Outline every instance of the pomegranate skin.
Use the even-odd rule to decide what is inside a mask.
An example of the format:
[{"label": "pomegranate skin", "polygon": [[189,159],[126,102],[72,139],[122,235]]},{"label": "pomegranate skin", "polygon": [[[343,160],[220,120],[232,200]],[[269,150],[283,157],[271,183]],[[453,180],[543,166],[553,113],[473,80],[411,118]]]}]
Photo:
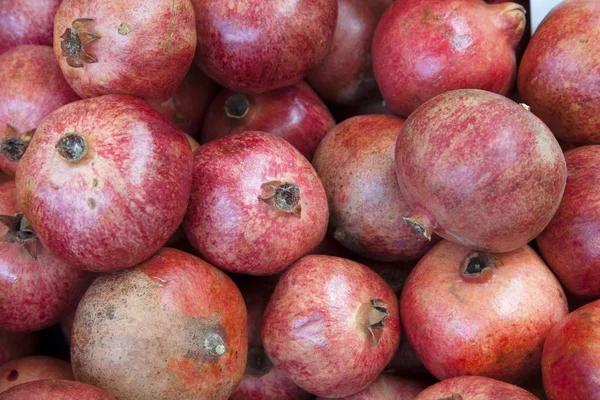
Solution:
[{"label": "pomegranate skin", "polygon": [[600,244],[596,239],[600,230],[600,211],[598,207],[600,203],[600,172],[597,167],[600,162],[600,145],[591,145],[574,149],[565,153],[568,172],[566,189],[558,210],[551,222],[537,239],[537,243],[543,257],[562,283],[566,290],[577,296],[589,299],[595,299],[600,298],[600,260],[597,256],[600,252]]},{"label": "pomegranate skin", "polygon": [[600,100],[597,95],[600,90],[600,46],[596,39],[600,34],[600,2],[586,0],[573,0],[562,2],[549,13],[536,31],[527,48],[520,66],[518,78],[518,86],[521,97],[531,108],[550,128],[557,138],[563,141],[578,144],[600,143]]},{"label": "pomegranate skin", "polygon": [[[190,194],[192,158],[190,146],[184,134],[167,121],[142,100],[123,95],[109,95],[72,103],[56,111],[46,118],[34,137],[17,170],[17,198],[20,206],[32,225],[44,247],[67,263],[85,270],[104,272],[130,267],[148,258],[160,248],[175,231],[183,219]],[[88,150],[80,161],[75,161],[72,154],[61,155],[61,149],[56,147],[62,143],[67,151],[70,137],[87,142]]]},{"label": "pomegranate skin", "polygon": [[0,366],[12,360],[22,357],[28,356],[34,353],[38,342],[38,338],[36,333],[6,332],[0,331]]},{"label": "pomegranate skin", "polygon": [[[562,288],[557,280],[538,255],[528,245],[509,253],[487,255],[443,240],[423,257],[408,277],[401,295],[401,310],[402,320],[408,339],[420,360],[435,377],[441,380],[462,375],[473,375],[484,376],[509,382],[525,379],[535,373],[539,366],[544,341],[552,326],[568,313],[567,302]],[[475,257],[474,262],[494,268],[472,276],[465,276],[461,271],[467,264],[470,257]]]},{"label": "pomegranate skin", "polygon": [[[155,0],[144,1],[142,11],[140,1],[124,0],[63,0],[56,14],[54,26],[54,52],[66,79],[79,96],[86,98],[110,94],[123,94],[143,98],[157,105],[167,100],[174,94],[184,78],[193,60],[196,44],[194,12],[190,0],[175,0],[171,1]],[[89,33],[93,34],[98,38],[86,44],[84,40],[79,39]],[[78,38],[70,43],[67,28]],[[62,46],[70,47],[72,53],[63,51]],[[81,50],[83,44],[84,53],[75,53],[75,49]],[[92,57],[86,61],[85,53]],[[80,26],[76,21],[84,19]]]},{"label": "pomegranate skin", "polygon": [[332,42],[336,25],[338,4],[337,0],[254,0],[248,1],[192,0],[196,17],[196,28],[198,40],[195,62],[210,77],[229,89],[243,93],[260,93],[292,85],[300,81],[325,57]]},{"label": "pomegranate skin", "polygon": [[341,123],[331,130],[321,142],[313,159],[313,164],[326,190],[330,212],[329,228],[334,238],[350,250],[365,257],[388,262],[418,258],[436,243],[426,239],[403,221],[402,217],[410,214],[411,210],[402,197],[396,180],[394,154],[396,141],[404,120],[390,115],[371,115],[352,118]]},{"label": "pomegranate skin", "polygon": [[407,116],[429,99],[447,91],[470,88],[490,91],[504,95],[508,94],[515,80],[517,68],[514,49],[523,35],[526,23],[524,7],[514,3],[491,5],[481,0],[460,0],[451,2],[435,0],[408,0],[393,3],[385,12],[375,32],[373,43],[373,67],[376,79],[387,107],[398,115]]},{"label": "pomegranate skin", "polygon": [[542,358],[542,373],[545,390],[549,400],[585,400],[599,398],[600,390],[597,383],[597,372],[600,367],[600,354],[599,350],[600,336],[600,301],[594,301],[583,306],[570,314],[553,327],[549,334],[544,346]]},{"label": "pomegranate skin", "polygon": [[[0,131],[4,133],[7,124],[13,127],[18,135],[37,128],[40,123],[49,113],[66,104],[79,99],[65,80],[59,66],[56,61],[51,47],[38,45],[23,45],[11,49],[5,53],[0,55]],[[11,162],[0,154],[0,170],[14,177],[18,162]],[[14,4],[29,4],[30,2],[13,1]],[[0,20],[1,18],[2,8],[0,0]],[[0,31],[3,25],[0,21]]]},{"label": "pomegranate skin", "polygon": [[[413,381],[386,374],[382,374],[370,385],[365,389],[353,395],[337,398],[339,400],[414,400],[416,397],[426,386],[420,383]],[[325,398],[320,397],[315,400],[325,400]]]},{"label": "pomegranate skin", "polygon": [[28,382],[46,379],[74,380],[70,364],[66,361],[50,357],[42,356],[33,356],[14,360],[5,364],[0,367],[0,393],[5,391],[12,387]]},{"label": "pomegranate skin", "polygon": [[100,389],[90,385],[74,381],[64,380],[51,380],[41,380],[25,383],[12,388],[0,394],[0,400],[85,400],[116,400]]},{"label": "pomegranate skin", "polygon": [[428,234],[434,232],[446,239],[471,248],[491,252],[508,252],[519,248],[534,239],[547,225],[558,208],[566,183],[566,165],[562,151],[552,133],[537,117],[509,99],[499,95],[479,90],[457,90],[440,95],[426,103],[410,116],[403,126],[396,145],[396,170],[402,196],[414,210],[409,222],[417,224]]},{"label": "pomegranate skin", "polygon": [[415,400],[439,400],[443,399],[454,400],[466,399],[471,400],[495,400],[499,399],[522,400],[539,400],[537,397],[523,389],[508,383],[485,377],[475,376],[462,376],[444,380],[427,388],[416,397]]},{"label": "pomegranate skin", "polygon": [[53,38],[54,17],[62,0],[32,0],[28,1],[0,0],[0,55],[11,48],[21,45],[34,44],[52,46]]},{"label": "pomegranate skin", "polygon": [[[396,294],[373,270],[350,260],[330,256],[310,255],[304,257],[291,266],[280,279],[268,304],[263,318],[262,337],[264,348],[272,363],[305,390],[320,397],[342,397],[351,395],[364,389],[374,381],[391,359],[398,346],[400,335],[400,324]],[[383,304],[387,315],[387,319],[380,314],[376,315],[374,304]],[[381,322],[383,326],[375,327],[375,321]],[[367,329],[370,324],[373,334]]]},{"label": "pomegranate skin", "polygon": [[[249,131],[261,131],[270,133],[285,139],[304,155],[310,161],[316,149],[327,132],[335,126],[335,121],[326,106],[312,89],[305,82],[300,82],[292,86],[275,90],[260,94],[244,96],[229,90],[224,89],[212,102],[203,124],[202,135],[200,141],[204,143],[229,135]],[[246,114],[240,117],[239,111],[246,110]],[[228,103],[228,99],[236,100]],[[236,108],[241,105],[241,109]]]},{"label": "pomegranate skin", "polygon": [[[280,272],[300,257],[317,247],[325,236],[328,220],[328,209],[326,195],[318,175],[305,157],[283,139],[263,132],[246,132],[213,141],[200,147],[194,154],[192,194],[183,227],[189,240],[202,256],[214,265],[227,271],[255,275],[268,275]],[[272,182],[295,186],[300,195],[280,199],[287,205],[293,206],[295,211],[283,209],[260,198],[266,198],[267,189]]]}]

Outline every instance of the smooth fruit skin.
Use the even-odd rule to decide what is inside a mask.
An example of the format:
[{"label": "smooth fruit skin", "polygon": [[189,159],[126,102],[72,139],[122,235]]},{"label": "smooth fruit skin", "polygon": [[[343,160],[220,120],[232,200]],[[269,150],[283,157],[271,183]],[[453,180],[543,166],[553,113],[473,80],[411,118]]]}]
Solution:
[{"label": "smooth fruit skin", "polygon": [[356,105],[377,95],[378,89],[373,72],[371,50],[373,36],[378,23],[384,11],[394,1],[390,0],[375,0],[371,1],[355,0],[338,0],[338,17],[333,42],[325,59],[311,71],[306,80],[325,101],[334,103]]},{"label": "smooth fruit skin", "polygon": [[538,400],[537,397],[523,389],[508,383],[484,377],[476,376],[462,376],[444,380],[427,388],[416,397],[415,400],[456,400],[464,399],[467,400],[495,400],[499,399],[522,400]]},{"label": "smooth fruit skin", "polygon": [[316,93],[305,82],[300,82],[294,85],[260,94],[246,96],[248,104],[248,112],[242,117],[227,112],[227,101],[231,96],[240,95],[238,93],[225,89],[213,100],[204,120],[200,142],[206,143],[217,138],[247,131],[261,131],[270,133],[285,139],[303,154],[310,161],[316,149],[327,132],[335,126],[335,121],[326,106]]},{"label": "smooth fruit skin", "polygon": [[12,360],[31,355],[35,352],[38,340],[37,333],[5,332],[0,331],[0,365],[4,364]]},{"label": "smooth fruit skin", "polygon": [[46,379],[74,380],[70,363],[60,359],[44,356],[33,356],[14,360],[0,366],[0,392],[5,391],[12,387],[28,382]]},{"label": "smooth fruit skin", "polygon": [[600,145],[591,145],[574,149],[565,153],[568,172],[566,189],[558,210],[551,222],[537,239],[538,246],[542,255],[559,279],[567,291],[575,295],[589,299],[596,299],[600,297],[600,244],[597,240],[597,233],[600,229],[600,172],[598,168],[600,161]]},{"label": "smooth fruit skin", "polygon": [[[76,92],[83,98],[95,97],[108,94],[124,94],[143,98],[155,104],[161,104],[173,95],[183,80],[193,60],[197,40],[195,31],[194,12],[190,0],[150,0],[142,2],[134,0],[63,0],[56,14],[54,28],[54,51],[66,79]],[[81,62],[81,67],[71,67],[60,45],[64,42],[63,36],[66,30],[76,28],[78,19],[92,19],[79,29],[80,36],[88,32],[94,34],[100,38],[85,45],[86,53],[98,61],[90,63]]]},{"label": "smooth fruit skin", "polygon": [[523,7],[514,3],[490,5],[481,0],[440,1],[436,0],[408,0],[394,2],[385,12],[375,32],[373,43],[373,66],[376,79],[387,107],[398,115],[407,116],[427,100],[447,91],[470,88],[485,90],[507,95],[514,82],[517,70],[514,49],[524,32],[526,21]]},{"label": "smooth fruit skin", "polygon": [[338,4],[337,0],[252,0],[248,1],[226,0],[192,0],[195,12],[198,41],[195,62],[210,77],[229,89],[243,93],[261,93],[295,84],[303,79],[311,69],[325,57],[332,42],[336,25]]},{"label": "smooth fruit skin", "polygon": [[72,334],[71,359],[76,380],[96,385],[121,400],[205,400],[227,399],[241,380],[246,363],[247,343],[247,314],[243,299],[235,284],[222,272],[199,258],[177,250],[165,248],[148,260],[133,268],[101,276],[91,286],[77,308]]},{"label": "smooth fruit skin", "polygon": [[[426,387],[424,384],[387,374],[382,374],[370,385],[365,389],[353,395],[337,398],[340,400],[414,400],[419,393]],[[325,400],[325,398],[320,397],[315,400]]]},{"label": "smooth fruit skin", "polygon": [[550,332],[544,346],[542,358],[542,370],[544,387],[549,400],[585,400],[598,398],[600,394],[597,372],[600,368],[600,301],[595,301],[579,308],[560,321]]},{"label": "smooth fruit skin", "polygon": [[[38,45],[23,45],[11,49],[0,56],[0,133],[5,131],[7,123],[11,126],[20,134],[37,128],[40,123],[48,114],[62,106],[79,99],[65,80],[59,66],[56,61],[51,47]],[[18,162],[10,162],[4,156],[0,154],[0,170],[14,177]],[[14,1],[14,4],[29,4],[29,2]],[[0,1],[0,19],[2,11],[2,6]],[[0,31],[3,25],[0,21]]]},{"label": "smooth fruit skin", "polygon": [[54,380],[40,380],[26,383],[12,388],[0,394],[0,400],[100,400],[116,400],[98,388],[90,385],[74,381],[64,380]]},{"label": "smooth fruit skin", "polygon": [[[50,115],[39,128],[26,153],[19,163],[17,174],[17,196],[20,207],[31,223],[44,247],[67,263],[86,270],[101,272],[112,271],[132,266],[148,258],[160,248],[175,231],[183,219],[190,194],[192,165],[191,147],[183,134],[142,100],[123,95],[109,95],[79,101],[61,108]],[[75,163],[68,163],[57,151],[56,146],[65,135],[73,132],[81,134],[88,143],[89,150],[83,159]]]},{"label": "smooth fruit skin", "polygon": [[600,100],[597,95],[600,88],[600,45],[596,39],[600,34],[600,2],[585,0],[572,0],[562,2],[548,14],[535,33],[528,46],[519,69],[518,86],[521,97],[531,108],[550,128],[557,138],[563,141],[578,144],[600,143]]},{"label": "smooth fruit skin", "polygon": [[[376,273],[365,266],[349,260],[329,256],[311,255],[302,258],[294,264],[283,274],[269,302],[263,318],[262,333],[263,345],[271,361],[297,384],[307,391],[321,397],[339,397],[348,396],[363,390],[373,382],[389,362],[398,346],[400,337],[400,324],[396,294]],[[381,299],[387,306],[389,317],[384,320],[378,345],[367,328],[367,318],[365,314],[373,299]]]},{"label": "smooth fruit skin", "polygon": [[0,55],[11,48],[21,45],[32,44],[36,44],[52,46],[53,38],[54,17],[62,0],[32,0],[26,1],[4,0],[0,0]]},{"label": "smooth fruit skin", "polygon": [[[328,209],[325,191],[316,172],[305,157],[283,139],[263,132],[247,132],[212,141],[200,147],[194,154],[192,194],[183,226],[189,240],[202,256],[214,265],[227,271],[255,275],[268,275],[280,272],[303,255],[316,248],[325,236],[328,219]],[[263,184],[274,181],[290,183],[299,187],[299,214],[284,211],[260,199],[263,194]]]},{"label": "smooth fruit skin", "polygon": [[479,90],[457,90],[440,95],[429,101],[412,114],[403,125],[396,146],[396,170],[402,196],[413,209],[413,220],[428,232],[433,231],[444,238],[474,249],[493,252],[505,252],[517,249],[534,239],[547,225],[558,208],[565,187],[567,171],[563,153],[552,133],[535,115],[503,96]]},{"label": "smooth fruit skin", "polygon": [[420,258],[435,242],[428,240],[405,223],[402,217],[410,215],[411,209],[402,198],[396,177],[394,155],[396,141],[404,120],[390,115],[371,115],[351,118],[341,123],[331,130],[321,142],[313,159],[313,163],[326,190],[330,212],[330,220],[329,229],[335,239],[352,251],[363,256],[382,261],[394,261]]},{"label": "smooth fruit skin", "polygon": [[431,373],[440,380],[463,375],[473,375],[484,376],[509,382],[526,379],[537,371],[545,338],[552,326],[568,314],[567,302],[562,288],[557,280],[541,259],[530,247],[526,246],[512,252],[492,255],[502,264],[493,270],[488,282],[474,282],[464,278],[460,271],[471,250],[447,241],[442,241],[423,257],[409,276],[402,292],[400,303],[403,326],[410,342],[419,358]]}]

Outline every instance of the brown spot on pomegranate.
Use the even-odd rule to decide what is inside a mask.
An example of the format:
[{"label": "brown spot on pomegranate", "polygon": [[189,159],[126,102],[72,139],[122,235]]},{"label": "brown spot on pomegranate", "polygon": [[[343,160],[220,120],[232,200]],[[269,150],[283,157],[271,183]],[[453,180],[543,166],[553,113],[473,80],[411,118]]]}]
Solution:
[{"label": "brown spot on pomegranate", "polygon": [[19,374],[17,370],[11,370],[8,376],[7,375],[7,380],[11,382],[13,382],[18,379],[19,375]]},{"label": "brown spot on pomegranate", "polygon": [[131,28],[130,25],[124,22],[120,24],[118,28],[118,33],[121,35],[127,35],[131,32]]}]

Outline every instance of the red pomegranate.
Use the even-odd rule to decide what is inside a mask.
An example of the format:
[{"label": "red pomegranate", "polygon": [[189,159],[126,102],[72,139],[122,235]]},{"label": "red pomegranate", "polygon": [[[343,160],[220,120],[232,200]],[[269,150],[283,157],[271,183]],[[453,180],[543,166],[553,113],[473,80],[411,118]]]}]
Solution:
[{"label": "red pomegranate", "polygon": [[434,243],[428,240],[405,223],[402,217],[410,214],[410,208],[403,199],[396,179],[394,155],[395,144],[404,120],[390,115],[371,115],[352,118],[341,123],[329,132],[319,146],[312,162],[326,190],[330,212],[329,228],[334,238],[350,250],[363,256],[384,261],[395,261],[421,257]]},{"label": "red pomegranate", "polygon": [[395,113],[407,117],[423,103],[439,94],[456,89],[481,89],[505,95],[509,93],[516,76],[516,59],[514,50],[522,36],[526,25],[525,10],[521,5],[514,3],[491,5],[479,0],[440,1],[436,0],[405,0],[394,2],[385,12],[376,30],[373,41],[373,66],[376,79],[387,107]]},{"label": "red pomegranate", "polygon": [[246,132],[213,141],[199,148],[194,154],[193,182],[191,199],[183,226],[192,245],[212,264],[227,271],[255,275],[268,275],[280,272],[300,257],[314,249],[323,239],[327,230],[328,213],[327,200],[323,186],[311,164],[291,145],[281,138],[262,132]]},{"label": "red pomegranate", "polygon": [[371,50],[373,36],[378,23],[383,13],[394,0],[376,0],[372,1],[354,0],[338,0],[338,16],[333,42],[325,59],[311,71],[307,78],[308,82],[325,101],[342,104],[358,104],[377,95],[378,89],[373,72]]},{"label": "red pomegranate", "polygon": [[[387,374],[382,374],[370,385],[365,389],[353,395],[337,398],[339,400],[413,400],[426,387],[424,384]],[[320,397],[315,400],[325,400],[325,398]]]},{"label": "red pomegranate", "polygon": [[[4,133],[1,150],[4,156],[0,155],[0,169],[7,174],[14,176],[17,166],[17,160],[21,157],[39,124],[49,113],[62,106],[78,99],[76,95],[65,80],[52,51],[52,47],[36,45],[25,45],[11,49],[0,56],[0,132]],[[4,26],[1,21],[3,9],[1,3],[5,0],[0,0],[0,32]],[[33,2],[23,2],[8,0],[12,4],[29,4]],[[0,34],[0,43],[3,35]],[[32,1],[37,3],[42,1]]]},{"label": "red pomegranate", "polygon": [[53,40],[54,17],[62,0],[30,0],[26,1],[4,0],[0,0],[0,55],[12,47],[28,44],[36,44],[52,46]]},{"label": "red pomegranate", "polygon": [[544,346],[542,358],[542,370],[544,386],[547,395],[550,400],[584,400],[600,398],[600,388],[597,384],[597,372],[600,368],[600,301],[595,301],[581,307],[573,312],[556,324],[549,334]]},{"label": "red pomegranate", "polygon": [[237,287],[223,272],[196,257],[174,249],[162,249],[150,259],[133,268],[99,277],[87,291],[77,309],[72,334],[71,356],[73,371],[77,380],[96,385],[119,399],[137,400],[141,399],[186,400],[190,399],[225,400],[232,394],[242,377],[246,363],[247,343],[247,315],[243,299]]},{"label": "red pomegranate", "polygon": [[148,258],[160,248],[176,230],[184,216],[190,194],[192,161],[190,145],[184,135],[142,100],[123,95],[109,95],[76,102],[61,108],[50,115],[39,128],[19,165],[17,173],[17,196],[20,206],[44,246],[63,261],[86,270],[104,272],[130,267]]},{"label": "red pomegranate", "polygon": [[85,400],[115,400],[115,399],[96,387],[86,384],[74,381],[64,380],[51,380],[41,380],[29,382],[12,388],[7,391],[0,393],[0,400]]},{"label": "red pomegranate", "polygon": [[462,375],[479,375],[510,382],[525,379],[535,373],[538,368],[545,338],[552,326],[568,313],[567,301],[559,283],[537,254],[528,246],[503,254],[493,254],[474,251],[447,241],[442,241],[423,257],[409,276],[401,295],[401,312],[403,325],[409,340],[419,358],[433,375],[440,380]]},{"label": "red pomegranate", "polygon": [[340,397],[349,396],[362,390],[371,384],[384,369],[397,349],[400,337],[400,326],[396,294],[376,273],[363,265],[349,260],[330,256],[310,255],[304,257],[291,266],[280,279],[265,311],[262,328],[262,339],[265,350],[273,364],[305,390],[320,397]]},{"label": "red pomegranate", "polygon": [[207,75],[229,89],[243,93],[260,93],[292,85],[302,80],[326,55],[333,39],[337,17],[337,0],[250,0],[246,1],[192,0],[195,12],[198,43],[195,61]]},{"label": "red pomegranate", "polygon": [[74,380],[70,363],[60,359],[44,356],[32,356],[11,361],[5,364],[0,366],[0,393],[7,390],[12,387],[28,382],[46,379],[51,379]]},{"label": "red pomegranate", "polygon": [[578,296],[590,299],[600,298],[600,247],[596,232],[600,232],[600,211],[598,207],[600,203],[600,172],[597,167],[600,163],[600,146],[595,145],[576,148],[565,153],[568,172],[566,189],[558,210],[551,222],[537,239],[538,246],[543,257],[562,283],[566,290]]},{"label": "red pomegranate", "polygon": [[402,195],[413,211],[407,222],[427,236],[434,232],[447,239],[474,249],[493,252],[505,252],[517,249],[535,238],[547,225],[558,208],[566,183],[566,165],[561,148],[550,131],[538,118],[523,107],[500,95],[479,90],[456,90],[438,96],[425,104],[409,117],[403,126],[396,145],[396,169]]},{"label": "red pomegranate", "polygon": [[475,376],[462,376],[444,380],[427,388],[418,395],[414,400],[497,400],[501,399],[520,400],[539,400],[537,397],[523,389],[508,383],[485,377]]},{"label": "red pomegranate", "polygon": [[600,89],[600,45],[596,39],[600,34],[600,3],[596,1],[582,0],[564,1],[553,9],[540,25],[527,48],[519,69],[518,86],[521,97],[531,108],[551,129],[560,140],[577,144],[600,143],[600,98],[596,95]]},{"label": "red pomegranate", "polygon": [[190,0],[147,0],[143,2],[128,0],[63,0],[56,14],[54,26],[54,51],[64,75],[68,82],[81,97],[86,98],[109,94],[124,94],[143,98],[157,105],[173,95],[184,78],[193,60],[196,44],[194,13]]},{"label": "red pomegranate", "polygon": [[38,337],[36,333],[6,332],[0,331],[0,366],[12,360],[31,355],[35,352],[38,340]]}]

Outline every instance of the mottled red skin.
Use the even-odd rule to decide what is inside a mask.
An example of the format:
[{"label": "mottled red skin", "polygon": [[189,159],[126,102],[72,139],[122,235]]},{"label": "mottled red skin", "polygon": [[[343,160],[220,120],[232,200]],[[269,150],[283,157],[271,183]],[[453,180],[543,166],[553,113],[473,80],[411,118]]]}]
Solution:
[{"label": "mottled red skin", "polygon": [[600,46],[596,39],[600,33],[600,2],[587,0],[573,0],[563,2],[551,11],[540,25],[527,48],[519,69],[518,82],[519,93],[535,114],[539,116],[559,139],[578,144],[600,143],[600,100],[597,95],[600,88]]},{"label": "mottled red skin", "polygon": [[462,376],[460,377],[450,378],[431,386],[420,393],[414,400],[430,400],[451,399],[454,394],[459,395],[466,400],[496,400],[500,399],[521,400],[538,400],[538,398],[530,393],[523,389],[508,383],[485,377],[475,376]]},{"label": "mottled red skin", "polygon": [[371,115],[355,117],[341,123],[331,130],[321,142],[313,159],[313,163],[326,190],[330,212],[329,229],[333,237],[350,250],[363,256],[382,261],[394,261],[420,258],[436,242],[428,240],[405,223],[402,217],[410,215],[411,209],[402,198],[396,177],[394,154],[396,141],[404,120],[390,115]]},{"label": "mottled red skin", "polygon": [[28,356],[34,353],[37,345],[38,339],[37,334],[33,333],[9,332],[4,332],[0,331],[0,365],[18,358]]},{"label": "mottled red skin", "polygon": [[[264,314],[262,329],[263,345],[271,361],[297,384],[308,392],[324,397],[343,397],[359,392],[371,384],[384,369],[397,349],[400,338],[400,324],[396,294],[373,270],[353,261],[330,256],[310,255],[299,260],[286,271],[279,281]],[[372,299],[382,299],[388,307],[389,318],[385,320],[380,341],[377,346],[368,330],[365,312],[369,309]]]},{"label": "mottled red skin", "polygon": [[542,362],[542,371],[544,387],[549,400],[586,400],[600,397],[600,391],[597,372],[600,368],[600,301],[594,301],[576,310],[556,324],[549,334],[543,349]]},{"label": "mottled red skin", "polygon": [[354,0],[338,0],[338,16],[333,42],[327,55],[322,62],[311,71],[307,78],[308,82],[325,101],[335,103],[356,105],[377,95],[378,89],[373,72],[371,52],[372,39],[378,23],[383,13],[394,0],[376,0],[372,1]]},{"label": "mottled red skin", "polygon": [[62,0],[32,0],[28,1],[0,0],[0,55],[11,48],[21,45],[30,44],[36,44],[52,46],[53,38],[54,17]]},{"label": "mottled red skin", "polygon": [[[63,0],[56,14],[54,28],[54,51],[64,75],[71,86],[82,98],[86,98],[110,94],[124,94],[143,98],[155,104],[159,104],[172,97],[184,79],[193,60],[197,38],[195,32],[194,12],[190,0],[152,0],[144,1],[143,5],[134,0]],[[85,64],[81,69],[68,66],[66,57],[62,54],[60,37],[67,28],[71,28],[73,21],[82,18],[90,18],[95,20],[85,25],[86,30],[101,37],[87,46],[88,54],[97,59],[96,63]]]},{"label": "mottled red skin", "polygon": [[[328,218],[328,209],[325,191],[316,172],[305,157],[286,141],[276,136],[262,132],[246,132],[213,141],[200,147],[194,154],[192,194],[183,227],[191,244],[210,262],[226,271],[256,275],[268,275],[280,272],[299,258],[319,245],[326,233]],[[275,180],[292,183],[299,187],[301,211],[299,216],[293,213],[287,213],[259,199],[262,184]]]},{"label": "mottled red skin", "polygon": [[[138,400],[153,400],[228,399],[243,376],[246,363],[247,343],[247,313],[241,294],[233,282],[221,271],[196,257],[174,249],[162,249],[153,257],[136,267],[99,277],[86,293],[77,309],[72,335],[71,358],[74,373],[77,380],[98,386],[119,399]],[[220,356],[208,355],[203,348],[207,335],[216,333],[224,339],[225,353]]]},{"label": "mottled red skin", "polygon": [[46,379],[74,380],[70,363],[63,360],[45,356],[32,356],[11,361],[5,364],[0,366],[0,392],[5,391],[12,387],[28,382]]},{"label": "mottled red skin", "polygon": [[[191,148],[185,136],[143,100],[121,95],[109,95],[72,103],[51,114],[40,126],[26,153],[19,163],[17,174],[17,197],[21,208],[34,228],[42,244],[51,252],[70,264],[86,270],[104,272],[130,267],[148,258],[160,248],[175,231],[183,219],[190,194],[192,165]],[[84,159],[75,164],[67,163],[54,148],[64,133],[78,132],[86,138],[90,149]]]},{"label": "mottled red skin", "polygon": [[[427,386],[421,383],[405,379],[392,375],[386,374],[382,374],[370,385],[363,390],[355,394],[348,396],[335,398],[341,400],[413,400]],[[319,397],[315,400],[325,400],[325,398]]]},{"label": "mottled red skin", "polygon": [[478,90],[458,90],[443,94],[429,101],[409,117],[403,126],[396,145],[396,169],[402,195],[413,210],[413,218],[426,229],[454,242],[476,249],[494,252],[512,251],[530,242],[545,228],[558,208],[566,182],[566,165],[562,151],[551,131],[534,115],[512,101],[500,95]]},{"label": "mottled red skin", "polygon": [[90,385],[74,381],[62,380],[54,380],[42,380],[30,382],[14,387],[0,394],[0,400],[100,400],[116,400],[100,389]]},{"label": "mottled red skin", "polygon": [[195,62],[210,77],[229,89],[243,93],[260,93],[292,85],[300,81],[325,57],[332,42],[336,25],[338,4],[338,0],[252,0],[248,1],[226,0],[192,0],[195,12],[198,41]]},{"label": "mottled red skin", "polygon": [[316,149],[327,132],[335,126],[335,121],[326,106],[313,90],[305,82],[300,82],[295,85],[261,94],[247,96],[249,107],[248,113],[242,118],[228,117],[225,107],[227,99],[237,93],[225,89],[214,99],[204,120],[200,142],[206,143],[217,138],[247,131],[261,131],[271,133],[286,140],[302,153],[307,159],[311,160]]},{"label": "mottled red skin", "polygon": [[[5,129],[8,123],[20,133],[26,132],[37,128],[40,123],[49,113],[66,104],[79,99],[65,80],[55,58],[51,47],[38,45],[26,45],[13,48],[0,56],[0,135]],[[4,156],[0,155],[0,170],[14,177],[18,162],[9,162]],[[14,1],[14,4],[28,4],[31,2],[24,2]],[[1,21],[2,6],[0,1],[0,19]],[[0,21],[0,31],[3,25]]]},{"label": "mottled red skin", "polygon": [[567,302],[562,288],[557,280],[538,255],[528,246],[503,254],[493,254],[503,265],[490,272],[490,279],[486,282],[473,282],[463,277],[460,270],[471,250],[448,241],[442,241],[423,257],[409,276],[401,295],[401,312],[403,325],[409,340],[419,358],[431,373],[440,380],[462,375],[479,375],[510,382],[525,379],[538,371],[544,341],[550,329],[568,313]]},{"label": "mottled red skin", "polygon": [[526,22],[522,6],[512,3],[490,5],[481,0],[440,1],[436,0],[407,0],[393,3],[383,15],[375,33],[373,41],[373,68],[378,85],[388,108],[398,115],[407,116],[427,100],[447,91],[470,88],[487,90],[505,95],[509,93],[516,76],[516,60],[514,49],[523,34]]}]

